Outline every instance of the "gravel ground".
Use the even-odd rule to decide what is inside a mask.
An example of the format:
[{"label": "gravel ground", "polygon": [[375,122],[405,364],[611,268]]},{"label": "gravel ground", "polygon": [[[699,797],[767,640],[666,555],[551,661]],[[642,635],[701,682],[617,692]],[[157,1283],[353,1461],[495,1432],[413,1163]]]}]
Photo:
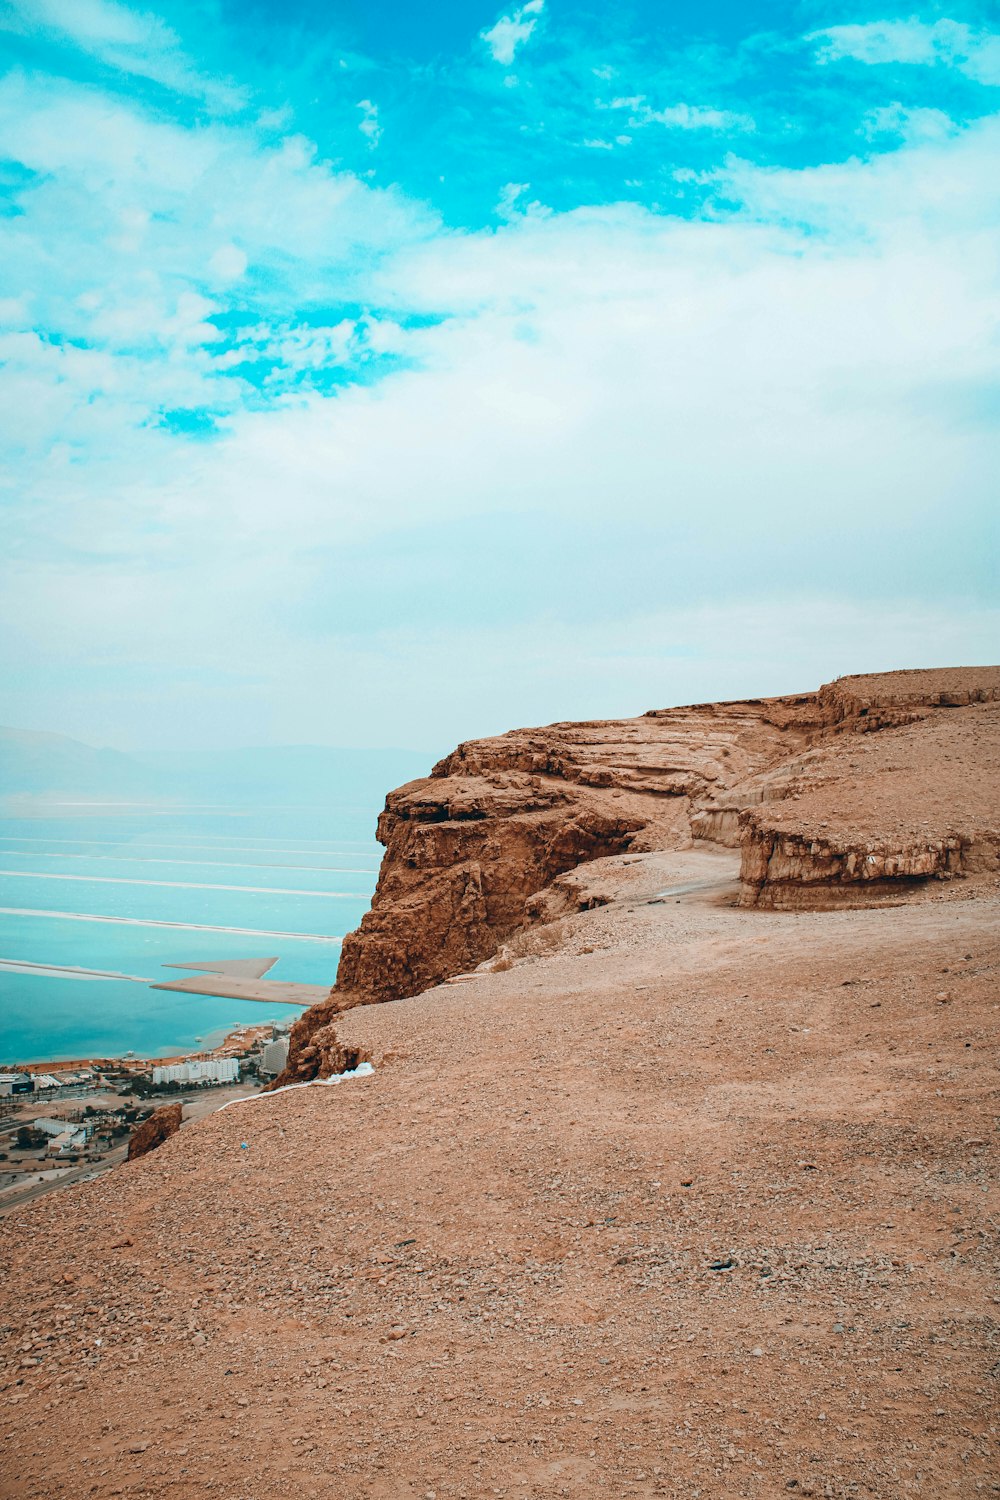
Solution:
[{"label": "gravel ground", "polygon": [[[513,1496],[968,1497],[1000,1491],[993,1447],[1000,1376],[1000,1285],[997,1278],[997,892],[995,883],[957,883],[912,907],[797,914],[734,910],[735,855],[703,852],[603,861],[596,872],[613,904],[560,923],[510,966],[397,1004],[352,1010],[337,1029],[375,1061],[374,1077],[276,1095],[190,1124],[155,1153],[6,1218],[2,1248],[5,1326],[2,1494],[9,1497],[320,1497],[324,1500]],[[677,885],[705,885],[651,904],[648,897]]]}]

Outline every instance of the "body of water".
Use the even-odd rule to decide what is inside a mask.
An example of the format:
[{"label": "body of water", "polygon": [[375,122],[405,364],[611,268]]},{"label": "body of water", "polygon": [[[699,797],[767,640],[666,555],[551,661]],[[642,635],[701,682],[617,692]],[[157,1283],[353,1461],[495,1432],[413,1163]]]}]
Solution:
[{"label": "body of water", "polygon": [[277,956],[268,978],[332,986],[339,958],[339,939],[358,925],[371,900],[381,852],[373,837],[376,808],[336,810],[53,806],[50,815],[0,818],[0,1065],[94,1056],[159,1055],[190,1051],[236,1025],[288,1019],[300,1013],[292,1007],[156,991],[149,984],[186,977],[164,965]]}]

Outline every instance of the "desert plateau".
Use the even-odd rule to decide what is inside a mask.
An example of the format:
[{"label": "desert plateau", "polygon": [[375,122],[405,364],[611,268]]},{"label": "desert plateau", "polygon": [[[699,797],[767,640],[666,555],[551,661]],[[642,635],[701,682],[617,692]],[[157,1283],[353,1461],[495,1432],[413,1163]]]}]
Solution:
[{"label": "desert plateau", "polygon": [[297,1021],[278,1088],[189,1123],[98,1179],[51,1194],[3,1220],[2,1494],[10,1500],[471,1500],[662,1496],[690,1500],[810,1496],[857,1500],[958,1500],[1000,1492],[996,1447],[1000,1377],[998,990],[1000,884],[1000,668],[958,668],[844,678],[800,695],[652,711],[637,718],[534,728],[461,745],[426,778],[389,793],[378,830],[386,852],[371,909],[344,944],[335,989]]}]

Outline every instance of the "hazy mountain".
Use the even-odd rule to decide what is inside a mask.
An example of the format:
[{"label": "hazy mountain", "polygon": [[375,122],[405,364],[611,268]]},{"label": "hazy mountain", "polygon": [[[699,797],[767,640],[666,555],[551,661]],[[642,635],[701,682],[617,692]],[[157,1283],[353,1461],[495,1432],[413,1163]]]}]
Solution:
[{"label": "hazy mountain", "polygon": [[0,727],[0,795],[57,793],[73,796],[114,797],[122,800],[163,797],[166,793],[161,777],[155,770],[116,750],[95,747],[59,734]]},{"label": "hazy mountain", "polygon": [[236,805],[260,804],[292,806],[378,806],[389,789],[428,772],[434,758],[431,753],[397,749],[344,749],[309,746],[242,748],[226,751],[161,751],[130,754],[92,746],[63,735],[0,727],[0,795],[47,794],[125,802],[134,801]]}]

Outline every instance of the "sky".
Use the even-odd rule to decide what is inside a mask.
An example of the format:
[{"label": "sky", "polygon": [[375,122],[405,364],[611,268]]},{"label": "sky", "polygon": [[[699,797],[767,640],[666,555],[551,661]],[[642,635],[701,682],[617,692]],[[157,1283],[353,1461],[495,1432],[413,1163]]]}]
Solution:
[{"label": "sky", "polygon": [[674,703],[807,690],[842,673],[1000,659],[996,561],[1000,404],[1000,19],[993,3],[866,4],[864,0],[533,0],[498,8],[495,0],[204,0],[135,7],[113,0],[0,0],[0,662],[3,722],[128,749],[299,743],[432,749],[524,724],[624,715]]}]

